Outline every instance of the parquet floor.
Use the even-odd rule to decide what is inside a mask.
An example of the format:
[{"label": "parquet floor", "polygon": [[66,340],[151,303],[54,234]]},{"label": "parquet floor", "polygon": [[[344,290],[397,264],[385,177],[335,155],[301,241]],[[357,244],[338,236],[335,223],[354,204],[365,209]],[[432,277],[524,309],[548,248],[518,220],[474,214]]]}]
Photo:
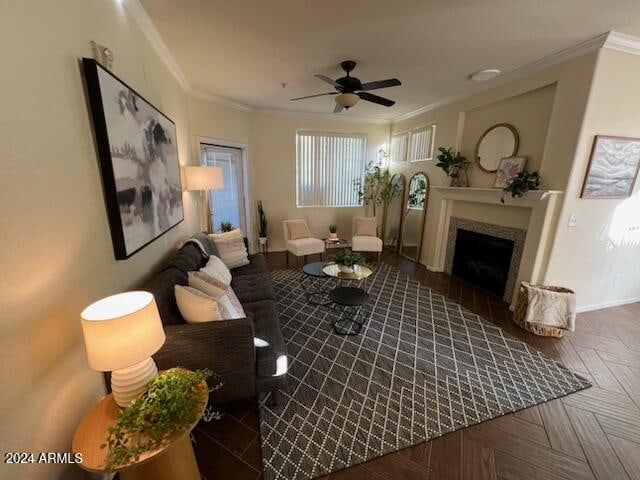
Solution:
[{"label": "parquet floor", "polygon": [[[576,332],[567,334],[563,339],[540,338],[524,332],[511,322],[511,313],[504,302],[448,275],[432,273],[396,255],[385,254],[386,261],[413,275],[425,285],[447,296],[561,362],[569,368],[592,380],[592,388],[512,414],[498,418],[327,476],[321,480],[414,480],[455,480],[462,479],[525,480],[640,479],[640,303],[582,314],[578,318]],[[208,480],[255,480],[262,479],[257,407],[254,401],[245,400],[223,405],[226,414],[220,422],[199,425],[196,429],[196,453],[202,475]],[[284,254],[268,254],[270,269],[284,268]]]}]

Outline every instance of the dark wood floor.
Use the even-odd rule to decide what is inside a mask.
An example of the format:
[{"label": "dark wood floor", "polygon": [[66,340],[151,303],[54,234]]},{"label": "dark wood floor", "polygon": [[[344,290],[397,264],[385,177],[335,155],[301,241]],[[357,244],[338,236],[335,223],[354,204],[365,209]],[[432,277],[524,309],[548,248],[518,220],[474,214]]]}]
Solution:
[{"label": "dark wood floor", "polygon": [[[330,475],[322,480],[349,480],[366,478],[370,480],[449,480],[466,479],[523,480],[640,479],[640,303],[578,315],[577,332],[567,334],[564,339],[540,338],[524,332],[511,322],[511,313],[504,302],[446,274],[436,274],[394,255],[385,254],[385,261],[411,274],[425,285],[459,303],[559,361],[592,381],[593,387],[566,397],[492,420]],[[254,401],[245,400],[224,405],[225,416],[218,422],[200,425],[195,429],[197,458],[203,476],[208,480],[262,479],[257,407]],[[284,254],[268,254],[270,269],[284,268]]]}]

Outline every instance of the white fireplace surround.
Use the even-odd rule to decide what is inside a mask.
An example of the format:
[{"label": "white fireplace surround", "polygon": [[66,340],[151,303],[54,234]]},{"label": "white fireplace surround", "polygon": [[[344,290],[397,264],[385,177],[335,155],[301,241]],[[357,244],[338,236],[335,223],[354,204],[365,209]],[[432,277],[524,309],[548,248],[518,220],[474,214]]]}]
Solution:
[{"label": "white fireplace surround", "polygon": [[[428,266],[430,270],[441,272],[445,271],[447,255],[450,224],[455,202],[468,202],[530,209],[529,223],[526,229],[527,233],[523,248],[522,257],[516,278],[515,285],[519,285],[521,281],[528,281],[532,283],[542,283],[546,268],[546,262],[551,244],[554,223],[561,205],[562,191],[542,190],[530,191],[520,198],[505,197],[505,204],[501,203],[502,190],[486,188],[466,188],[433,186],[430,190],[430,202],[435,206],[436,224],[435,255],[433,265]],[[515,305],[518,289],[514,287],[510,305]],[[499,218],[495,223],[500,226]]]}]

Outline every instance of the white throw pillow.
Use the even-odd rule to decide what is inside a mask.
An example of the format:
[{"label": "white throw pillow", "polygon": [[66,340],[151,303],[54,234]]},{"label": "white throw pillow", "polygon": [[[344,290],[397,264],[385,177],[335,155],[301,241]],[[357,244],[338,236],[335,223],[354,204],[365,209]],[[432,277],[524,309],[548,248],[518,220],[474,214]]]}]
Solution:
[{"label": "white throw pillow", "polygon": [[221,280],[202,271],[195,272],[191,270],[188,274],[188,285],[216,299],[227,293],[230,287]]},{"label": "white throw pillow", "polygon": [[213,298],[194,288],[178,285],[174,285],[174,291],[179,311],[187,323],[200,323],[214,321],[223,319],[223,313],[220,309],[219,303]]},{"label": "white throw pillow", "polygon": [[214,255],[211,255],[206,265],[199,270],[221,281],[227,285],[231,284],[232,276],[229,270],[225,264],[221,259]]},{"label": "white throw pillow", "polygon": [[232,231],[219,234],[210,234],[210,236],[214,242],[218,251],[220,258],[229,269],[240,267],[249,264],[248,256],[244,241],[242,232],[238,229]]}]

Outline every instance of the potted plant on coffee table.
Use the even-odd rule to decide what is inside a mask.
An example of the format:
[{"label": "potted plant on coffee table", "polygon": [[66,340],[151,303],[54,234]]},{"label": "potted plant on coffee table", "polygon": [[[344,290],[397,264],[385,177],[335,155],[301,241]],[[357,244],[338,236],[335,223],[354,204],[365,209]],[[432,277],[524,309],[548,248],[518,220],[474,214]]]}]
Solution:
[{"label": "potted plant on coffee table", "polygon": [[348,249],[344,249],[336,254],[335,259],[336,264],[338,264],[340,271],[344,273],[353,273],[356,265],[364,265],[364,258],[363,256]]}]

